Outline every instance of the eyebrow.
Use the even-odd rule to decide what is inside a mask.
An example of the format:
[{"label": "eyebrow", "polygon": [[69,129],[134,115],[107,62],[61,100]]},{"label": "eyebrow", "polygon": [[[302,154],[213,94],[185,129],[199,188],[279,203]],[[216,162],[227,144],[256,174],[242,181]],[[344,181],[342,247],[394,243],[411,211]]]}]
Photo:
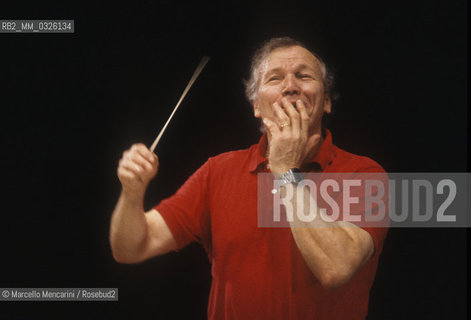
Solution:
[{"label": "eyebrow", "polygon": [[[269,70],[264,74],[267,75],[271,73],[275,73],[283,71],[283,68],[278,67]],[[301,70],[307,69],[311,70],[315,72],[312,68],[305,64],[302,64],[297,67],[298,71],[303,71]]]}]

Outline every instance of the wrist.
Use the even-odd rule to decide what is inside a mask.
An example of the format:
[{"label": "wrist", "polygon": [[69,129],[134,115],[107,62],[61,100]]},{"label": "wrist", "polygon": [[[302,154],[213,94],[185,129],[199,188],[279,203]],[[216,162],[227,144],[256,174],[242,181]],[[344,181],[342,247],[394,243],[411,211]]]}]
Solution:
[{"label": "wrist", "polygon": [[297,184],[303,180],[303,177],[300,170],[297,168],[290,168],[284,172],[280,174],[281,173],[273,173],[273,174],[277,180],[281,180],[282,183],[281,186],[288,184]]},{"label": "wrist", "polygon": [[273,175],[277,178],[278,178],[282,175],[288,171],[293,168],[298,168],[295,166],[277,165],[270,165],[270,170]]},{"label": "wrist", "polygon": [[145,194],[140,192],[131,192],[127,190],[123,189],[122,188],[121,194],[120,196],[121,200],[130,205],[135,206],[143,206],[144,198]]}]

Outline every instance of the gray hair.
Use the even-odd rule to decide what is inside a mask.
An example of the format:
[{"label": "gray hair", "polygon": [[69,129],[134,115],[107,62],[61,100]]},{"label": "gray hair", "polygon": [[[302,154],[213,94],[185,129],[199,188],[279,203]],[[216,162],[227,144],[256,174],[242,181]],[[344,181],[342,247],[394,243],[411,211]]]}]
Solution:
[{"label": "gray hair", "polygon": [[299,46],[309,51],[319,60],[325,91],[330,95],[332,103],[338,96],[334,93],[334,75],[324,62],[320,56],[310,50],[300,42],[289,37],[279,37],[270,39],[264,42],[260,48],[256,50],[251,60],[250,77],[249,79],[244,81],[246,97],[252,105],[257,98],[260,81],[261,69],[262,66],[272,51],[279,48],[284,48],[288,47]]}]

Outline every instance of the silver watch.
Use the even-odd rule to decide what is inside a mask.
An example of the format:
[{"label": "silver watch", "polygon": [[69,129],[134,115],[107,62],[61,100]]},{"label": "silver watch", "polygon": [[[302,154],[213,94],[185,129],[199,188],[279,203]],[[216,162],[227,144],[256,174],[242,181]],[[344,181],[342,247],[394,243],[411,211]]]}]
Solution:
[{"label": "silver watch", "polygon": [[279,180],[282,180],[282,184],[281,185],[291,184],[295,184],[295,185],[303,180],[303,177],[299,169],[297,168],[291,168],[280,176]]}]

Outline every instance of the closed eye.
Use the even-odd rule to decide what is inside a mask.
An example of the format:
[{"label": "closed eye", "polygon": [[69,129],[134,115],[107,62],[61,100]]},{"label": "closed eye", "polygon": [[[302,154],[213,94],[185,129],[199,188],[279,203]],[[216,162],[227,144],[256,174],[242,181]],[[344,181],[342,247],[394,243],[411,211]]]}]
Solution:
[{"label": "closed eye", "polygon": [[307,74],[300,74],[298,77],[302,79],[312,79],[313,77],[311,75]]},{"label": "closed eye", "polygon": [[268,78],[268,82],[273,81],[281,80],[282,79],[278,76],[273,76]]}]

